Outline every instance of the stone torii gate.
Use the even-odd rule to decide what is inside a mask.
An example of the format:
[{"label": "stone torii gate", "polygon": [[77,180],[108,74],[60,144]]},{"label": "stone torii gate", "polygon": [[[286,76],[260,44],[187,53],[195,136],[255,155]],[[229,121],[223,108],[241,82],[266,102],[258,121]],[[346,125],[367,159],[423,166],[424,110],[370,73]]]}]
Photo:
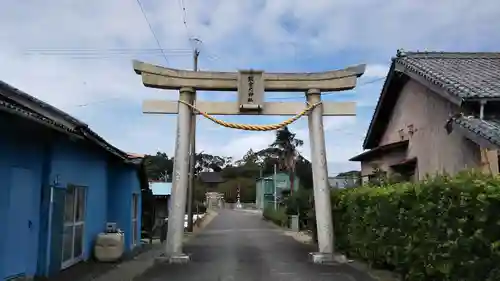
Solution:
[{"label": "stone torii gate", "polygon": [[[257,131],[272,130],[289,124],[303,115],[308,114],[308,119],[313,175],[315,207],[319,249],[314,257],[314,261],[332,260],[334,249],[333,224],[332,220],[323,123],[323,116],[355,116],[355,102],[321,102],[321,92],[349,90],[354,88],[358,78],[365,72],[365,64],[339,70],[315,73],[267,73],[255,70],[242,70],[234,72],[187,71],[157,66],[134,60],[133,66],[136,73],[141,75],[145,87],[180,90],[179,101],[149,100],[143,102],[143,112],[151,114],[178,114],[175,151],[172,196],[169,213],[168,232],[165,247],[165,257],[170,262],[185,262],[190,258],[183,253],[182,246],[184,227],[184,219],[187,197],[188,180],[189,138],[192,115],[192,110],[197,114],[201,114],[213,121],[226,127]],[[278,115],[294,117],[280,124],[263,126],[228,123],[214,118],[210,115]],[[196,90],[215,91],[238,91],[238,102],[219,102],[195,101]],[[266,92],[304,92],[307,102],[264,102],[264,94]]]}]

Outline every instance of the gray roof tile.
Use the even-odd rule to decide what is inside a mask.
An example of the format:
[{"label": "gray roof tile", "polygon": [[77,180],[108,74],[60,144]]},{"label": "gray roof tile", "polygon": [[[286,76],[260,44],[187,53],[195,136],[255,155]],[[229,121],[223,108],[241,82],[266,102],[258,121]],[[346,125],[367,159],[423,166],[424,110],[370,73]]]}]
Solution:
[{"label": "gray roof tile", "polygon": [[482,138],[499,147],[500,147],[500,119],[489,119],[483,120],[473,117],[462,116],[451,119],[453,122],[461,127]]},{"label": "gray roof tile", "polygon": [[[93,142],[102,148],[126,161],[130,161],[130,159],[126,153],[110,144],[96,133],[90,129],[87,125],[66,113],[10,85],[5,82],[0,80],[0,110],[15,114],[38,121],[46,125],[58,128],[69,133],[81,136]],[[41,109],[44,109],[53,112],[55,116],[59,116],[61,118],[54,118],[47,116],[45,116]],[[31,109],[27,106],[25,106],[27,101],[33,102],[37,105],[35,109]],[[59,122],[62,119],[67,120],[73,125],[71,128]],[[16,101],[11,97],[18,97],[21,101]]]},{"label": "gray roof tile", "polygon": [[[479,52],[406,52],[398,50],[388,74],[363,144],[363,149],[370,149],[378,146],[383,133],[386,128],[402,87],[409,76],[415,76],[420,77],[439,88],[443,89],[451,99],[459,103],[464,101],[477,99],[500,98],[500,53],[496,52],[485,53]],[[399,75],[399,71],[402,71],[409,75]]]},{"label": "gray roof tile", "polygon": [[481,98],[500,97],[500,53],[461,53],[439,52],[412,52],[406,53],[398,52],[395,62],[403,65],[406,69],[419,75],[431,82],[445,89],[449,93],[463,99],[476,98]]}]

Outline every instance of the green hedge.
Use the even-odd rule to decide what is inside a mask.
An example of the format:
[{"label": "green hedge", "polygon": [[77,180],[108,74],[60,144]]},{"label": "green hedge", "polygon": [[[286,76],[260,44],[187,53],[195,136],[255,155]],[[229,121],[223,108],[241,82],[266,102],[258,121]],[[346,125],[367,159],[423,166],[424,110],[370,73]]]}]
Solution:
[{"label": "green hedge", "polygon": [[500,178],[470,173],[464,173],[454,177],[440,176],[418,183],[402,183],[375,187],[371,186],[332,191],[332,203],[335,231],[335,242],[337,249],[351,256],[363,259],[375,266],[390,267],[403,275],[404,280],[419,281],[446,281],[450,280],[477,281],[481,280],[496,281],[500,280],[500,217]]},{"label": "green hedge", "polygon": [[286,213],[286,208],[281,207],[276,210],[275,211],[274,206],[269,206],[264,209],[263,214],[263,218],[266,220],[272,221],[274,223],[279,226],[286,227],[288,226],[288,217]]}]

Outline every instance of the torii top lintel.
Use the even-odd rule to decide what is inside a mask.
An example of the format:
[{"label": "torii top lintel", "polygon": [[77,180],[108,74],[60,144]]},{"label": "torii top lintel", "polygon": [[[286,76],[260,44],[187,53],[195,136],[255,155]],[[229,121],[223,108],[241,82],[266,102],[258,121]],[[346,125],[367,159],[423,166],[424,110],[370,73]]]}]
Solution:
[{"label": "torii top lintel", "polygon": [[[183,87],[191,87],[197,90],[220,91],[238,91],[238,72],[189,71],[162,67],[134,60],[133,65],[135,72],[142,76],[143,84],[147,87],[165,89],[179,89]],[[302,92],[312,89],[317,89],[323,92],[348,90],[353,89],[356,85],[357,78],[364,74],[366,66],[362,64],[339,70],[311,73],[265,73],[262,71],[250,70],[262,76],[265,91],[292,92]],[[250,72],[248,70],[239,72]]]}]

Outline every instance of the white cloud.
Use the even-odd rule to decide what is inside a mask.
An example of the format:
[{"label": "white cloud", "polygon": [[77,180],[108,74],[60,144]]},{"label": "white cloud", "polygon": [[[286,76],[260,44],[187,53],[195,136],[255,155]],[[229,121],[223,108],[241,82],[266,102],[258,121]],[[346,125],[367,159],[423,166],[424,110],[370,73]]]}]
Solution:
[{"label": "white cloud", "polygon": [[[342,67],[356,63],[368,63],[365,79],[382,77],[386,74],[390,59],[398,48],[428,50],[480,51],[496,49],[500,36],[496,30],[500,23],[500,5],[494,0],[485,0],[479,5],[473,0],[454,1],[450,0],[436,1],[425,0],[412,2],[359,0],[345,1],[318,0],[314,1],[296,0],[186,0],[187,29],[183,22],[183,14],[178,1],[141,0],[162,47],[167,48],[168,66],[180,68],[192,68],[191,55],[183,51],[190,48],[188,36],[195,36],[202,40],[200,69],[231,70],[254,67],[273,69],[284,62],[304,58],[301,62],[316,61],[317,65],[303,65],[304,69],[317,71]],[[132,69],[131,60],[135,58],[162,65],[167,63],[160,53],[146,53],[146,49],[158,48],[135,0],[89,0],[81,2],[3,0],[0,16],[0,79],[53,104],[86,121],[107,139],[128,151],[151,152],[159,148],[172,154],[175,117],[143,116],[140,111],[141,100],[148,98],[176,99],[176,92],[146,89]],[[254,133],[250,135],[225,129],[221,130],[209,122],[203,121],[199,123],[199,148],[229,155],[241,155],[250,147],[257,149],[272,140],[273,134]],[[346,159],[359,151],[367,121],[345,118],[325,119],[326,138],[330,162],[345,163]],[[36,48],[55,49],[96,49],[98,59],[81,59],[81,52],[56,56],[26,55],[23,51]],[[356,97],[362,105],[373,105],[380,87],[365,86],[354,92],[370,98]],[[291,127],[306,143],[304,154],[308,153],[306,121]],[[131,54],[111,55],[109,50],[115,48],[140,49]],[[261,123],[273,123],[279,119],[261,119]],[[229,118],[240,122],[252,120]]]},{"label": "white cloud", "polygon": [[390,67],[390,65],[378,64],[371,64],[367,65],[364,75],[361,77],[366,78],[381,78],[386,76]]}]

